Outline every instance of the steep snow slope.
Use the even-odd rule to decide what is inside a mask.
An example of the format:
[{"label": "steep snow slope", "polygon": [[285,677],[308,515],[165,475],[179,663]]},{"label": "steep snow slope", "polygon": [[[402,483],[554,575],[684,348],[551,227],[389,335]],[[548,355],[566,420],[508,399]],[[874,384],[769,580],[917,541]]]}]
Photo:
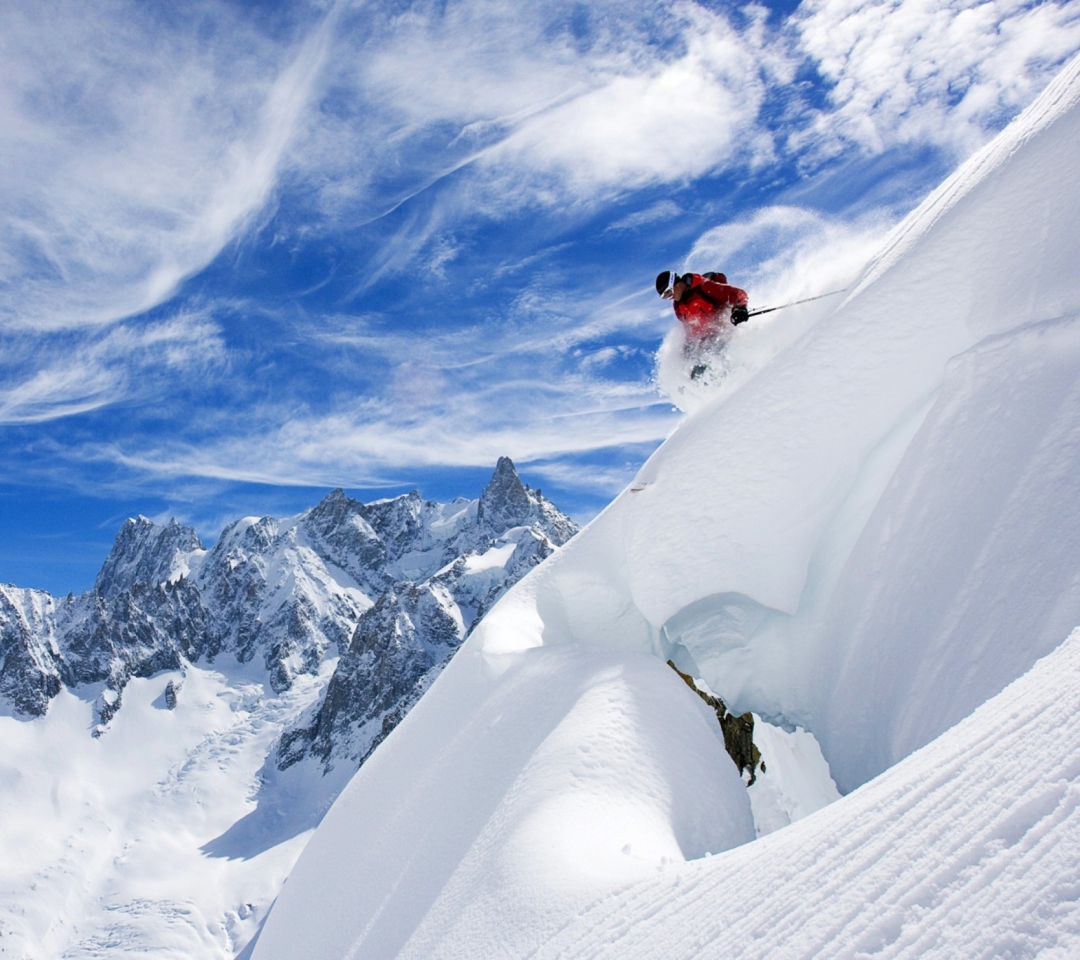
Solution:
[{"label": "steep snow slope", "polygon": [[[538,647],[514,658],[495,685],[490,664],[482,651],[459,652],[436,685],[447,684],[457,697],[424,697],[403,722],[413,735],[389,737],[345,790],[350,798],[330,809],[334,824],[312,837],[316,847],[290,879],[284,916],[320,918],[317,923],[289,922],[255,957],[395,957],[415,930],[413,957],[440,956],[439,942],[463,927],[516,954],[603,894],[651,874],[657,867],[741,844],[754,836],[746,792],[726,753],[714,718],[667,667],[652,658],[576,649]],[[358,929],[363,930],[362,945],[351,946]]]},{"label": "steep snow slope", "polygon": [[[586,956],[606,948],[597,917],[616,940],[632,933],[638,956],[667,956],[669,937],[685,955],[726,955],[727,930],[749,910],[728,866],[758,889],[749,955],[917,955],[928,944],[984,943],[978,956],[1031,944],[1068,956],[1077,928],[1075,866],[1062,887],[1039,887],[1061,864],[1039,838],[1073,856],[1074,766],[1051,764],[1052,789],[1032,769],[1051,763],[1056,743],[1037,718],[1063,728],[1062,748],[1073,752],[1079,680],[1070,646],[966,726],[859,794],[766,839],[691,868],[678,866],[650,838],[679,835],[677,810],[701,808],[705,784],[653,764],[641,779],[621,759],[628,750],[648,757],[697,740],[661,659],[704,678],[730,704],[815,733],[842,789],[851,791],[942,734],[1053,650],[1080,619],[1080,533],[1075,508],[1080,467],[1080,184],[1080,59],[995,141],[965,165],[905,222],[841,305],[759,370],[740,365],[738,337],[731,345],[734,375],[650,460],[635,483],[580,536],[502,599],[421,703],[341,795],[292,874],[255,947],[254,959],[379,957]],[[570,717],[591,683],[651,657],[656,662],[613,708],[620,734],[603,743]],[[529,734],[495,749],[478,731],[498,730],[517,697],[545,715]],[[803,840],[819,853],[844,837],[846,855],[821,862],[826,891],[796,884]],[[634,870],[601,871],[643,840],[664,880],[633,888]],[[784,885],[836,902],[802,953],[799,924],[811,921]],[[547,658],[587,657],[602,670],[594,679],[585,665],[545,688]],[[1023,910],[996,902],[1003,895],[1043,908],[1046,943],[1020,926]],[[573,794],[569,779],[591,799],[550,820],[541,814]],[[534,761],[551,729],[567,747],[550,765]],[[746,816],[747,799],[716,786],[730,817]],[[909,851],[874,868],[886,837]],[[676,861],[700,855],[702,844],[679,841]],[[604,905],[572,927],[589,898]],[[961,917],[955,906],[970,894],[978,908]],[[566,834],[596,841],[591,848],[559,842]],[[670,903],[670,924],[648,906]],[[1012,772],[1005,780],[991,774],[996,761]],[[728,827],[724,846],[747,837]],[[577,774],[586,747],[593,768]],[[547,795],[535,809],[518,799]]]},{"label": "steep snow slope", "polygon": [[1080,956],[1080,719],[1080,634],[1079,630],[1028,673],[940,738],[826,810],[753,844],[658,875],[578,917],[533,955],[534,959],[690,960],[738,957],[747,960],[784,960],[811,957],[874,957],[925,960],[1028,957],[1069,958]]}]

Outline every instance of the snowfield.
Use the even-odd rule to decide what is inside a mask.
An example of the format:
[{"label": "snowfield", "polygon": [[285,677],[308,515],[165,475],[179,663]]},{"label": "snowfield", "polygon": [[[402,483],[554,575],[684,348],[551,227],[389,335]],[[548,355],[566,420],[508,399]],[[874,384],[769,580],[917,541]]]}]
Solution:
[{"label": "snowfield", "polygon": [[[285,697],[264,697],[265,671],[234,664],[231,672],[199,668],[131,680],[108,735],[93,739],[95,688],[60,693],[46,716],[32,722],[7,721],[4,726],[4,754],[0,762],[4,856],[0,864],[0,957],[106,957],[142,955],[151,943],[155,956],[166,958],[231,956],[252,937],[312,827],[285,821],[242,854],[214,848],[214,842],[249,812],[260,785],[260,768],[283,725],[309,703],[318,688],[315,678],[302,678]],[[182,709],[168,710],[164,699],[168,682],[179,684]],[[316,781],[312,791],[327,789]]]},{"label": "snowfield", "polygon": [[[1080,418],[1080,64],[1078,59],[995,141],[966,163],[905,222],[848,293],[793,343],[779,333],[774,354],[761,348],[780,315],[730,344],[729,372],[600,518],[499,600],[433,687],[342,792],[302,854],[253,947],[254,960],[421,958],[750,957],[1076,957],[1080,953],[1080,635],[1069,636],[1080,620]],[[750,710],[776,726],[761,737],[768,771],[748,791],[724,752],[715,719],[665,662],[703,680],[737,712]],[[817,755],[817,743],[843,798],[837,797]]]}]

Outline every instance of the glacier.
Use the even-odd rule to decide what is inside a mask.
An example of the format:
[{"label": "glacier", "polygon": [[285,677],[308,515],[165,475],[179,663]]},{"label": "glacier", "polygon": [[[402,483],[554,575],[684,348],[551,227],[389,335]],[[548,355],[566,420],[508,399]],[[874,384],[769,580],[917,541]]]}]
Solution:
[{"label": "glacier", "polygon": [[[501,957],[1063,957],[1080,955],[1080,695],[1080,515],[1076,509],[1080,469],[1080,58],[1018,118],[960,168],[901,224],[839,303],[831,303],[793,340],[776,315],[729,344],[729,376],[688,405],[688,416],[627,489],[584,531],[501,598],[414,709],[348,783],[302,853],[250,953],[254,960]],[[714,717],[663,662],[669,658],[740,710],[751,710],[781,730],[812,733],[844,797],[758,839],[749,791],[723,753]]]}]

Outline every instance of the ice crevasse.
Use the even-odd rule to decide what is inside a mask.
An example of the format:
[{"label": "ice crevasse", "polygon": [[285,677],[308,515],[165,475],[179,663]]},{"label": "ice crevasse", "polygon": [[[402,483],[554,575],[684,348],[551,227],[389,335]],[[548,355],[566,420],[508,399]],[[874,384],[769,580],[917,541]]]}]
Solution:
[{"label": "ice crevasse", "polygon": [[[668,955],[656,950],[675,930],[684,952],[669,955],[725,956],[731,930],[703,928],[695,941],[682,926],[692,914],[645,909],[663,887],[666,903],[687,906],[722,896],[714,880],[755,863],[764,898],[756,907],[762,925],[740,956],[797,955],[802,932],[769,922],[769,881],[796,883],[786,865],[816,829],[838,844],[858,822],[864,854],[875,837],[874,817],[888,818],[888,805],[872,792],[927,782],[934,758],[959,781],[991,744],[1013,744],[1002,763],[1030,773],[994,782],[982,799],[1006,819],[981,855],[969,844],[944,845],[958,857],[1029,855],[1021,839],[1039,824],[1061,842],[1076,833],[1062,804],[1080,788],[1080,766],[1050,762],[1055,740],[1035,720],[1057,703],[1057,723],[1071,732],[1080,686],[1071,646],[1061,644],[1080,621],[1080,60],[1073,62],[1007,130],[964,164],[900,226],[834,311],[736,387],[689,416],[623,493],[584,532],[501,599],[418,706],[355,777],[315,834],[288,881],[253,951],[254,958],[597,956],[633,928],[637,951],[624,956]],[[827,810],[755,844],[746,791],[702,705],[663,662],[704,678],[734,708],[813,731],[845,797]],[[910,903],[869,908],[861,941],[823,938],[815,954],[945,955],[957,947],[910,926]],[[978,818],[960,791],[936,795],[932,816],[904,820],[911,850],[949,818],[972,838]],[[1064,888],[1040,950],[1080,945],[1080,923]],[[837,890],[857,900],[863,862],[853,848]],[[978,873],[926,866],[927,891]],[[1057,794],[1039,791],[1047,776],[1066,785]],[[995,709],[1012,717],[1013,727],[994,728]],[[877,822],[876,833],[885,837],[900,815]]]}]

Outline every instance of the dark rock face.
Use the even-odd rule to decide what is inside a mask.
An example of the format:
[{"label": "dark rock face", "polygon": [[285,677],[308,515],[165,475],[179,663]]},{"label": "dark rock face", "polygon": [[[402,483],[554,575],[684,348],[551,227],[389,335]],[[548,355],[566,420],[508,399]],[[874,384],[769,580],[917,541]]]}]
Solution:
[{"label": "dark rock face", "polygon": [[167,684],[164,693],[164,699],[167,710],[173,710],[177,707],[180,686],[171,680]]},{"label": "dark rock face", "polygon": [[524,524],[529,518],[533,503],[518,476],[511,460],[507,457],[500,457],[495,472],[481,496],[478,508],[478,520],[489,527],[494,534],[498,535],[510,528]]},{"label": "dark rock face", "polygon": [[61,689],[59,651],[56,647],[52,623],[54,614],[52,598],[40,591],[26,590],[8,586],[0,586],[0,697],[10,703],[16,715],[28,718],[42,716],[47,712],[49,702]]},{"label": "dark rock face", "polygon": [[[405,714],[483,614],[504,591],[577,531],[575,525],[537,492],[522,484],[509,458],[502,458],[480,499],[441,504],[424,500],[417,492],[364,505],[336,489],[312,509],[290,519],[248,518],[231,523],[208,552],[193,531],[174,522],[160,526],[143,517],[125,521],[90,593],[57,601],[42,592],[0,586],[0,696],[21,717],[40,717],[63,686],[105,685],[96,705],[99,736],[121,707],[128,681],[229,654],[244,663],[259,657],[274,692],[285,692],[301,674],[317,675],[327,657],[342,654],[320,707],[283,737],[278,761],[285,766],[310,752],[328,766],[335,760],[360,763]],[[176,707],[178,688],[171,683],[165,698],[169,709]]]},{"label": "dark rock face", "polygon": [[418,492],[414,490],[402,497],[372,503],[363,508],[363,513],[370,526],[383,543],[385,548],[384,563],[398,560],[407,553],[424,546],[424,526],[422,520],[425,503]]},{"label": "dark rock face", "polygon": [[[286,735],[280,748],[279,764],[283,769],[302,757],[308,745],[313,754],[327,762],[340,744],[342,731],[355,732],[356,728],[372,727],[364,739],[366,748],[381,740],[392,728],[393,721],[384,731],[382,721],[393,714],[394,709],[407,700],[422,676],[435,662],[432,651],[426,648],[402,600],[391,590],[381,596],[372,607],[361,616],[351,641],[331,679],[323,702],[311,726]],[[349,758],[361,762],[370,750],[362,749],[359,755]]]},{"label": "dark rock face", "polygon": [[341,489],[336,489],[308,513],[303,523],[305,531],[318,552],[328,560],[347,572],[360,584],[367,584],[373,577],[378,586],[384,586],[380,579],[387,560],[387,545],[365,516],[365,512],[371,510],[358,501],[348,498]]},{"label": "dark rock face", "polygon": [[94,592],[67,603],[63,618],[66,622],[61,645],[61,678],[68,687],[103,681],[116,691],[122,690],[132,676],[147,677],[163,670],[180,668],[184,660],[196,660],[217,648],[213,625],[194,585],[184,578],[174,583],[149,584],[136,583],[110,600]]},{"label": "dark rock face", "polygon": [[419,587],[406,585],[401,595],[390,589],[360,618],[347,650],[343,653],[312,724],[283,737],[278,764],[284,769],[302,757],[307,748],[330,766],[335,755],[361,764],[404,716],[427,687],[423,682],[435,668],[445,665],[464,638],[465,628],[460,616],[454,616],[454,602],[445,588],[428,584]]},{"label": "dark rock face", "polygon": [[764,770],[764,766],[761,762],[761,753],[753,741],[754,722],[752,713],[748,712],[740,715],[730,713],[722,699],[700,690],[691,676],[681,672],[670,659],[667,664],[678,674],[694,693],[713,709],[721,726],[726,749],[738,768],[741,775],[745,771],[749,773],[748,787],[756,782],[756,773],[759,766]]},{"label": "dark rock face", "polygon": [[193,528],[180,526],[174,519],[162,527],[142,516],[126,521],[118,533],[111,551],[96,579],[94,592],[106,599],[112,599],[136,584],[161,583],[171,579],[177,559],[194,551],[203,549]]}]

